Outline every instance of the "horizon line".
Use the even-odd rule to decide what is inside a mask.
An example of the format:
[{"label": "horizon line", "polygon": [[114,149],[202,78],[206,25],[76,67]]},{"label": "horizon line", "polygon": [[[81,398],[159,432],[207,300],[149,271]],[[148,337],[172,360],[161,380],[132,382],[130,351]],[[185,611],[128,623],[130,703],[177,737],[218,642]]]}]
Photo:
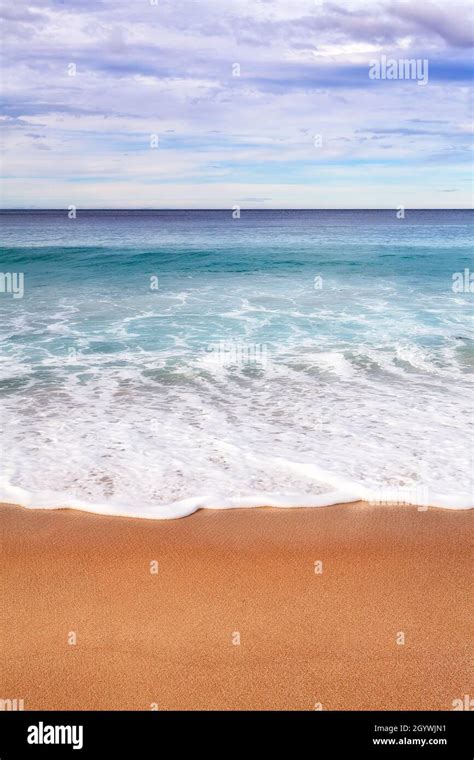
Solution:
[{"label": "horizon line", "polygon": [[[245,208],[236,204],[241,211],[250,212],[299,211],[358,211],[362,212],[373,211],[398,211],[403,208],[404,212],[411,211],[474,211],[474,206],[468,207],[408,207],[404,206],[394,207],[370,207],[362,208],[340,207],[320,208],[322,207],[305,207]],[[232,212],[236,207],[214,208],[166,207],[156,207],[152,208],[146,207],[82,207],[72,204],[77,211],[124,211],[128,212],[139,211],[155,212],[168,211],[188,211],[198,212],[202,211],[223,212]],[[7,212],[26,212],[31,211],[67,212],[71,209],[67,207],[6,207],[0,209],[0,213]]]}]

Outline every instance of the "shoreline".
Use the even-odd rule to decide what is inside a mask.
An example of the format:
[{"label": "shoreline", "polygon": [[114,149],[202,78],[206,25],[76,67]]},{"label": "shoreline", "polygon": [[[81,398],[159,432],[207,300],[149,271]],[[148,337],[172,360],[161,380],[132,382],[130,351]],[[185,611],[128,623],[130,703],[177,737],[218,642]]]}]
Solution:
[{"label": "shoreline", "polygon": [[[36,511],[62,511],[67,510],[107,517],[137,520],[162,521],[174,520],[188,517],[201,510],[216,511],[263,509],[294,510],[303,509],[318,509],[330,507],[353,506],[359,504],[372,508],[397,508],[412,507],[421,512],[433,509],[461,512],[468,512],[474,509],[474,501],[466,498],[460,499],[447,496],[428,502],[426,496],[420,500],[400,498],[396,496],[392,498],[389,489],[383,498],[369,498],[345,491],[326,492],[313,496],[292,494],[288,495],[263,494],[243,497],[192,497],[176,502],[149,507],[142,511],[133,511],[129,508],[111,504],[95,504],[78,500],[71,502],[57,500],[58,503],[51,505],[51,499],[47,505],[32,505],[0,497],[0,506],[7,506]],[[158,514],[149,510],[162,510]]]},{"label": "shoreline", "polygon": [[114,710],[171,710],[216,709],[313,710],[317,704],[326,710],[451,710],[453,701],[470,692],[469,634],[470,511],[406,506],[374,506],[360,502],[319,508],[200,509],[184,519],[166,520],[108,516],[70,509],[36,509],[0,504],[5,604],[3,698],[24,699],[25,710],[41,709]]}]

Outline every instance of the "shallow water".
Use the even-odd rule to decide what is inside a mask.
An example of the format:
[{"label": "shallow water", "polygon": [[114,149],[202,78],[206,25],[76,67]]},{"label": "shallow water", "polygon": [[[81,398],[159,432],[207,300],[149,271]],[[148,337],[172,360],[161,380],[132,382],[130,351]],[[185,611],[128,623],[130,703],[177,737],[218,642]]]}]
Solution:
[{"label": "shallow water", "polygon": [[30,506],[74,506],[105,512],[156,517],[180,516],[202,506],[319,505],[362,498],[464,508],[472,506],[474,342],[472,292],[453,292],[453,273],[473,270],[471,211],[407,211],[403,221],[393,212],[244,211],[238,221],[229,212],[78,212],[78,219],[69,220],[66,212],[2,212],[1,273],[24,273],[24,297],[0,292],[0,499]]}]

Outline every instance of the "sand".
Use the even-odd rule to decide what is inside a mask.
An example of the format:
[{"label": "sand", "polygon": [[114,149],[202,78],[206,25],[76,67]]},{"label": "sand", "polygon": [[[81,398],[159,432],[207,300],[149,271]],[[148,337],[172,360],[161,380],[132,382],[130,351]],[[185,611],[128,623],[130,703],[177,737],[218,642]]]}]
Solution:
[{"label": "sand", "polygon": [[69,510],[31,510],[5,505],[0,508],[4,605],[2,632],[3,671],[0,697],[24,699],[25,709],[249,709],[326,709],[331,710],[452,709],[452,701],[472,691],[469,664],[469,550],[472,512],[358,504],[316,509],[260,509],[217,511],[203,510],[181,520],[157,521],[107,517]]}]

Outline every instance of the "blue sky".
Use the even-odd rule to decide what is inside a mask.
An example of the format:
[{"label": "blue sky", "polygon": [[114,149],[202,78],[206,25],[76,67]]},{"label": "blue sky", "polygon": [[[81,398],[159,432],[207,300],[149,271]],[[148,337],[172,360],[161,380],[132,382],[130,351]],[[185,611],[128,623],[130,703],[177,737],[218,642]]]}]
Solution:
[{"label": "blue sky", "polygon": [[[145,0],[56,0],[29,2],[18,0],[3,11],[2,92],[2,207],[65,208],[72,204],[80,208],[312,208],[463,208],[472,206],[472,124],[473,16],[469,2],[320,2],[316,0]],[[428,83],[421,87],[416,80],[370,80],[369,65],[385,56],[388,60],[413,59],[428,60]]]}]

